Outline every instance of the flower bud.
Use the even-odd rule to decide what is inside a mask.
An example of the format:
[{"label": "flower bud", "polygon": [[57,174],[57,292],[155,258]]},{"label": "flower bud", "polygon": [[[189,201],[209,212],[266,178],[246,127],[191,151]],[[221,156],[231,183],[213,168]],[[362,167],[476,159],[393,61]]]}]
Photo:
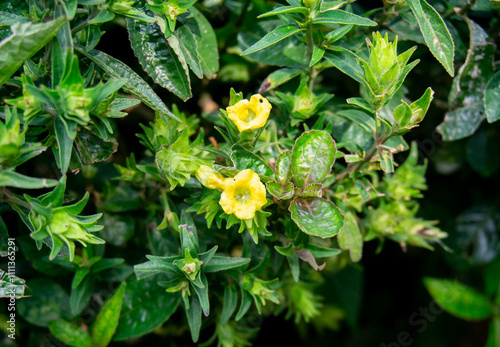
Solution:
[{"label": "flower bud", "polygon": [[219,173],[210,167],[205,165],[201,165],[195,172],[196,177],[201,184],[206,187],[210,189],[216,189],[223,190],[224,181],[227,180]]}]

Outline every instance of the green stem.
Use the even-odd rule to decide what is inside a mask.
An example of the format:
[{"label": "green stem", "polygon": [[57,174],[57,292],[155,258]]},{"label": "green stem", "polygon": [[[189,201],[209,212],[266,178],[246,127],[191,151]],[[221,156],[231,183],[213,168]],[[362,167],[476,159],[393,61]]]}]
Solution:
[{"label": "green stem", "polygon": [[[311,61],[314,49],[314,45],[313,30],[312,23],[310,20],[307,25],[306,34],[307,49],[308,55],[308,59],[309,63]],[[317,72],[314,66],[311,66],[309,72],[309,90],[313,90],[314,85],[314,81],[317,75]]]},{"label": "green stem", "polygon": [[7,189],[3,188],[0,192],[0,201],[3,201],[11,205],[13,204],[18,205],[24,207],[28,209],[31,209],[31,205],[25,201],[20,199]]},{"label": "green stem", "polygon": [[376,128],[373,134],[374,139],[374,143],[372,147],[368,151],[362,160],[358,162],[348,165],[347,168],[338,175],[337,174],[335,185],[340,182],[347,177],[352,173],[362,168],[362,166],[368,162],[370,162],[373,157],[378,151],[379,146],[389,139],[393,135],[383,136],[379,136],[379,125],[377,120],[379,111],[375,111],[376,117]]}]

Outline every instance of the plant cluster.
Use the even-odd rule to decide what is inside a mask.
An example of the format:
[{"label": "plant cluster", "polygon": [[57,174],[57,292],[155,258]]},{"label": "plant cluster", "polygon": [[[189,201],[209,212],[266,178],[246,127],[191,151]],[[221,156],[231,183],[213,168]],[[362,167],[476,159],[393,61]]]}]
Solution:
[{"label": "plant cluster", "polygon": [[[435,95],[432,85],[420,89],[407,80],[420,64],[417,55],[453,79],[445,120],[437,128],[447,142],[473,135],[485,118],[490,124],[500,119],[499,72],[495,73],[494,48],[483,28],[466,15],[473,11],[499,11],[497,2],[401,0],[382,1],[370,12],[354,1],[304,0],[270,1],[122,0],[6,0],[0,6],[0,252],[5,256],[9,238],[15,236],[19,262],[25,264],[27,277],[3,276],[0,282],[0,296],[9,297],[8,290],[15,285],[16,314],[23,319],[23,329],[38,327],[29,338],[30,343],[41,343],[48,335],[71,346],[100,346],[153,333],[175,339],[190,332],[191,341],[228,346],[248,345],[259,329],[251,323],[252,317],[284,314],[298,324],[310,323],[318,328],[336,329],[346,314],[315,290],[346,267],[361,267],[364,244],[377,240],[379,253],[387,242],[396,242],[405,252],[410,246],[432,250],[448,236],[433,222],[418,214],[426,184],[427,159],[421,160],[416,142],[408,144],[404,136],[423,122]],[[461,317],[475,319],[493,318],[490,347],[500,344],[498,278],[487,295],[496,295],[496,301],[485,298],[466,287],[428,277],[424,282],[440,306]],[[131,48],[143,71],[108,54],[100,41],[116,26],[128,32]],[[138,129],[139,146],[122,137],[124,118],[154,112]],[[454,57],[467,49],[453,23],[458,22],[470,31],[470,46],[455,77]],[[249,64],[267,74],[258,91],[250,88]],[[199,114],[188,116],[187,100],[194,97],[202,105]],[[221,12],[230,19],[222,27],[214,27]],[[474,306],[463,313],[460,302]],[[224,85],[224,95],[211,86]],[[450,286],[458,294],[449,299]],[[354,87],[342,90],[343,83]]]}]

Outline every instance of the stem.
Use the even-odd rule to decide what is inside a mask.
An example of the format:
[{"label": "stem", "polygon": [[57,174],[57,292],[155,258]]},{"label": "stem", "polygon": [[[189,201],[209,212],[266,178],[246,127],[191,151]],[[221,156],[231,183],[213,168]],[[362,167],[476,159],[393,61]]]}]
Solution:
[{"label": "stem", "polygon": [[82,22],[72,29],[71,30],[71,34],[73,35],[77,32],[83,29],[89,25],[90,20],[97,16],[98,13],[94,10],[92,10],[92,11],[87,18],[87,19]]},{"label": "stem", "polygon": [[336,177],[336,181],[334,185],[341,181],[352,173],[358,170],[365,164],[370,161],[377,152],[379,146],[389,139],[393,135],[391,134],[386,136],[382,135],[381,137],[379,134],[379,125],[378,118],[379,110],[375,111],[376,120],[375,125],[376,123],[376,128],[373,134],[374,139],[374,143],[372,147],[368,151],[364,157],[363,160],[350,165]]},{"label": "stem", "polygon": [[[314,45],[313,30],[311,21],[309,21],[307,25],[306,36],[307,47],[309,62],[311,61],[314,49]],[[314,86],[314,80],[318,74],[316,68],[313,66],[310,67],[309,76],[309,90],[312,91]]]},{"label": "stem", "polygon": [[377,151],[379,145],[383,143],[383,141],[379,142],[377,140],[367,153],[363,159],[363,160],[350,165],[336,177],[336,183],[340,182],[341,181],[352,173],[358,170],[366,163],[370,161]]},{"label": "stem", "polygon": [[7,189],[3,188],[0,192],[0,201],[3,201],[9,204],[13,204],[18,205],[24,207],[28,209],[31,209],[31,205],[25,201],[20,199]]},{"label": "stem", "polygon": [[475,4],[476,0],[468,0],[467,4],[458,12],[458,15],[462,16]]}]

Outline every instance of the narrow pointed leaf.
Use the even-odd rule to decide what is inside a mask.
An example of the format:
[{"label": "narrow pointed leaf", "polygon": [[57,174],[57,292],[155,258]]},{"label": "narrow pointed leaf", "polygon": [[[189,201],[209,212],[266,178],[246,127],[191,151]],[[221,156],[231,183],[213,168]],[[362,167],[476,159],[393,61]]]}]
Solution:
[{"label": "narrow pointed leaf", "polygon": [[282,40],[288,37],[305,30],[306,29],[300,29],[295,26],[291,25],[286,25],[277,28],[267,34],[261,39],[243,52],[242,51],[241,55],[248,55],[254,53],[272,45],[277,43]]},{"label": "narrow pointed leaf", "polygon": [[425,41],[431,52],[434,56],[444,67],[450,76],[454,77],[454,69],[453,65],[454,55],[454,43],[450,33],[439,13],[430,5],[424,0],[409,0],[408,3],[416,18]]}]

